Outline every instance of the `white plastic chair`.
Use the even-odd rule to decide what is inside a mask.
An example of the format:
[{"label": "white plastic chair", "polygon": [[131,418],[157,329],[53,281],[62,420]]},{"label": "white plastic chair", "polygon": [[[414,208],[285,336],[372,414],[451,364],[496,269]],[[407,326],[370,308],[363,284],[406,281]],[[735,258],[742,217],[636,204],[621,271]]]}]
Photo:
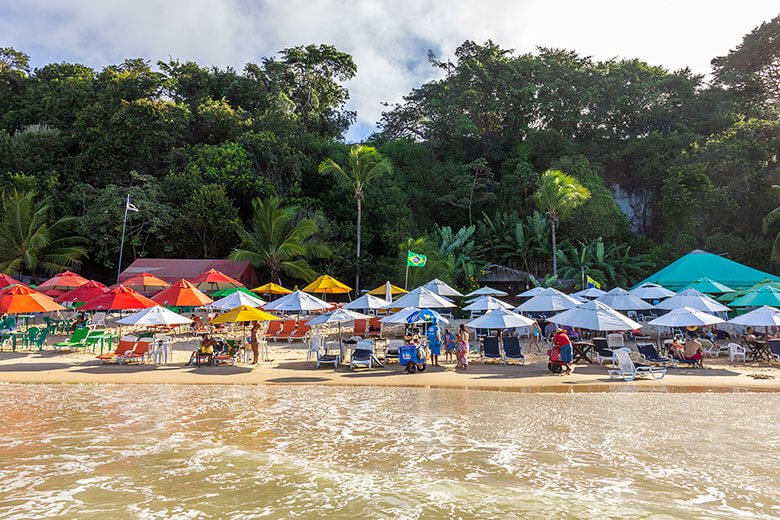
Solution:
[{"label": "white plastic chair", "polygon": [[625,340],[623,334],[617,333],[607,334],[607,339],[608,347],[612,349],[620,348],[625,347]]},{"label": "white plastic chair", "polygon": [[699,338],[699,340],[702,344],[704,353],[708,354],[709,356],[714,358],[718,357],[722,353],[729,353],[730,351],[729,347],[724,345],[719,345],[706,338]]},{"label": "white plastic chair", "polygon": [[617,369],[608,371],[611,379],[622,379],[625,381],[632,381],[640,377],[649,376],[655,379],[662,379],[666,374],[666,368],[662,367],[643,365],[637,366],[631,359],[629,353],[624,349],[616,349],[614,355],[618,365]]},{"label": "white plastic chair", "polygon": [[736,343],[729,343],[727,347],[729,355],[729,361],[734,362],[736,358],[741,356],[744,363],[746,360],[746,355],[747,353],[746,348]]}]

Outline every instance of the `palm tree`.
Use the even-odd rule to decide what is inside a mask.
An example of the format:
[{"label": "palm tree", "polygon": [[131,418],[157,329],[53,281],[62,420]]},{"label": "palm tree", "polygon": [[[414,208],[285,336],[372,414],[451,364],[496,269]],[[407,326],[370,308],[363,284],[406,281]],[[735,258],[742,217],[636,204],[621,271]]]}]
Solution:
[{"label": "palm tree", "polygon": [[323,161],[319,167],[319,173],[332,173],[349,185],[353,189],[357,207],[356,228],[356,268],[355,293],[359,296],[360,278],[361,229],[362,213],[362,202],[364,198],[364,187],[375,178],[392,171],[392,165],[389,159],[385,158],[379,154],[375,147],[357,144],[350,148],[348,161],[349,171],[346,171],[334,161],[329,158]]},{"label": "palm tree", "polygon": [[330,254],[330,248],[323,242],[314,237],[320,230],[314,219],[300,216],[300,209],[294,206],[282,207],[282,200],[276,196],[265,200],[257,199],[252,200],[253,214],[249,229],[239,228],[240,245],[231,252],[230,258],[235,261],[250,261],[254,267],[267,270],[272,280],[281,284],[280,273],[310,281],[317,275],[306,261],[311,258],[323,258]]},{"label": "palm tree", "polygon": [[[768,213],[763,220],[763,232],[768,233],[770,228],[776,221],[780,220],[780,207],[777,207]],[[780,231],[775,235],[771,255],[771,260],[776,261],[780,261]],[[770,194],[776,198],[780,198],[780,185],[772,185],[769,191]]]},{"label": "palm tree", "polygon": [[558,170],[547,170],[541,175],[539,187],[535,195],[535,202],[537,207],[546,214],[551,226],[553,262],[553,275],[557,277],[557,258],[556,227],[560,220],[566,219],[574,209],[586,202],[590,197],[590,192],[577,179]]},{"label": "palm tree", "polygon": [[86,238],[69,234],[68,230],[75,221],[75,217],[63,217],[49,224],[49,207],[47,197],[37,202],[35,192],[19,192],[15,190],[9,193],[3,193],[0,219],[0,271],[11,275],[26,272],[34,276],[38,274],[52,274],[79,266],[86,255]]}]

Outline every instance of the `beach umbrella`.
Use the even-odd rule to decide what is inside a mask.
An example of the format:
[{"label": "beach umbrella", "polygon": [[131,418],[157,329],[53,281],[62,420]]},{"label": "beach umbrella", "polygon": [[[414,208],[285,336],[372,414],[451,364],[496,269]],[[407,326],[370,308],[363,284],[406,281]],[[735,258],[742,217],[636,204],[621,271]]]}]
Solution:
[{"label": "beach umbrella", "polygon": [[474,312],[485,311],[501,308],[512,309],[512,305],[491,296],[482,296],[463,308],[463,310]]},{"label": "beach umbrella", "polygon": [[486,286],[482,287],[465,295],[468,297],[483,296],[504,297],[508,295],[506,292]]},{"label": "beach umbrella", "polygon": [[49,289],[47,290],[37,291],[43,294],[52,298],[56,298],[65,294],[69,291],[66,290],[54,289]]},{"label": "beach umbrella", "polygon": [[215,324],[230,323],[243,323],[255,321],[277,321],[281,319],[269,313],[254,307],[246,306],[240,306],[218,316],[211,320],[211,323]]},{"label": "beach umbrella", "polygon": [[527,327],[533,325],[534,320],[513,312],[504,308],[499,308],[488,311],[483,315],[467,323],[467,327],[478,329],[503,329],[521,327]]},{"label": "beach umbrella", "polygon": [[763,306],[780,307],[780,290],[768,285],[765,285],[736,299],[730,303],[730,307],[759,307]]},{"label": "beach umbrella", "polygon": [[51,298],[35,290],[22,285],[15,285],[0,293],[0,313],[7,314],[21,314],[47,312],[62,310],[65,309]]},{"label": "beach umbrella", "polygon": [[356,320],[369,319],[370,316],[343,308],[334,310],[316,317],[306,322],[307,325],[312,326],[336,324],[338,327],[338,333],[339,343],[341,346],[342,336],[342,324],[353,322]]},{"label": "beach umbrella", "polygon": [[449,321],[436,311],[432,309],[420,309],[409,314],[406,318],[406,323],[409,324],[435,323],[439,322],[444,323],[449,323]]},{"label": "beach umbrella", "polygon": [[377,297],[368,293],[343,306],[344,309],[357,310],[376,310],[384,308],[392,303],[382,298]]},{"label": "beach umbrella", "polygon": [[408,324],[407,320],[410,315],[421,310],[416,307],[410,306],[405,308],[404,308],[397,312],[389,315],[381,319],[380,322],[384,324]]},{"label": "beach umbrella", "polygon": [[569,296],[553,288],[544,288],[527,301],[515,308],[515,312],[533,312],[537,313],[558,312],[579,306],[580,302]]},{"label": "beach umbrella", "polygon": [[117,324],[130,325],[144,325],[149,326],[162,325],[173,326],[193,323],[192,320],[176,313],[160,305],[144,309],[124,318],[117,320]]},{"label": "beach umbrella", "polygon": [[146,272],[141,272],[129,278],[122,283],[126,286],[136,290],[142,293],[153,292],[157,292],[171,285],[168,282]]},{"label": "beach umbrella", "polygon": [[620,288],[614,288],[596,300],[616,310],[622,311],[631,310],[646,310],[651,309],[654,307],[637,296],[632,295],[624,289]]},{"label": "beach umbrella", "polygon": [[439,279],[433,279],[427,283],[422,286],[437,295],[447,297],[462,297],[463,295],[458,291]]},{"label": "beach umbrella", "polygon": [[445,297],[438,295],[423,287],[419,287],[402,296],[388,306],[394,308],[414,307],[423,308],[451,308],[457,306]]},{"label": "beach umbrella", "polygon": [[332,277],[328,275],[322,275],[302,289],[301,291],[318,294],[346,294],[352,291],[352,288]]},{"label": "beach umbrella", "polygon": [[189,281],[198,289],[204,291],[214,292],[218,290],[234,287],[243,287],[242,283],[212,268],[202,273]]},{"label": "beach umbrella", "polygon": [[182,279],[152,297],[153,301],[160,305],[176,307],[198,307],[210,304],[214,301],[187,280]]},{"label": "beach umbrella", "polygon": [[53,277],[37,286],[37,290],[41,292],[45,290],[54,289],[67,291],[83,285],[89,281],[85,278],[73,272],[66,271],[53,276]]},{"label": "beach umbrella", "polygon": [[780,327],[780,310],[767,306],[763,306],[728,321],[729,324],[757,327],[763,326],[764,327]]},{"label": "beach umbrella", "polygon": [[0,273],[0,287],[5,288],[13,285],[17,285],[28,286],[22,283],[14,278],[4,273]]},{"label": "beach umbrella", "polygon": [[213,302],[209,306],[216,309],[225,310],[233,309],[233,308],[241,306],[260,307],[266,303],[263,300],[253,295],[249,295],[242,292],[235,292]]},{"label": "beach umbrella", "polygon": [[724,320],[705,311],[690,307],[684,306],[675,308],[668,313],[647,323],[647,324],[662,327],[694,327],[711,325],[725,322]]},{"label": "beach umbrella", "polygon": [[683,307],[687,307],[708,313],[723,312],[729,311],[729,308],[719,303],[710,297],[694,289],[686,289],[675,295],[660,302],[656,307],[658,309],[670,310]]},{"label": "beach umbrella", "polygon": [[607,294],[607,292],[595,287],[589,287],[585,289],[574,293],[569,296],[589,299],[593,299],[598,298]]},{"label": "beach umbrella", "polygon": [[334,306],[316,297],[298,290],[297,290],[265,305],[264,309],[269,311],[290,312],[303,312],[327,310]]},{"label": "beach umbrella", "polygon": [[282,295],[290,294],[294,291],[283,287],[272,282],[270,282],[252,289],[251,288],[251,292],[259,294]]},{"label": "beach umbrella", "polygon": [[657,284],[653,283],[647,282],[629,291],[629,293],[644,300],[659,300],[674,296],[676,293]]},{"label": "beach umbrella", "polygon": [[66,303],[87,302],[109,291],[109,288],[103,284],[97,281],[90,281],[81,286],[57,296],[55,299],[58,303]]},{"label": "beach umbrella", "polygon": [[685,289],[692,288],[706,294],[722,294],[735,292],[733,289],[708,277],[702,277],[689,284]]},{"label": "beach umbrella", "polygon": [[234,287],[230,288],[219,290],[215,292],[211,295],[212,299],[216,300],[227,296],[236,292],[242,292],[251,296],[255,296],[256,293],[249,289],[245,287]]},{"label": "beach umbrella", "polygon": [[383,296],[386,300],[388,286],[389,287],[391,296],[406,294],[409,292],[399,287],[394,285],[387,281],[387,282],[372,290],[367,293],[375,296]]},{"label": "beach umbrella", "polygon": [[643,326],[602,302],[598,300],[594,300],[585,303],[577,307],[564,311],[548,319],[550,322],[560,325],[596,331],[616,331],[635,330],[639,329]]},{"label": "beach umbrella", "polygon": [[547,289],[543,287],[533,287],[521,293],[516,295],[517,298],[530,298],[538,295],[543,293]]},{"label": "beach umbrella", "polygon": [[134,290],[123,285],[119,285],[85,303],[80,309],[86,311],[136,310],[151,307],[158,305],[156,302],[146,297]]}]

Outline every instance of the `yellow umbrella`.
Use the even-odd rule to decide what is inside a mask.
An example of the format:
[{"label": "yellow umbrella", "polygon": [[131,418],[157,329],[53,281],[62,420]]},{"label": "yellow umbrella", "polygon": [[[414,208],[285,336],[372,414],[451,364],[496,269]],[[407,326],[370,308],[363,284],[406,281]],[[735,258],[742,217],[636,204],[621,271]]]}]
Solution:
[{"label": "yellow umbrella", "polygon": [[272,282],[270,282],[250,290],[253,292],[260,294],[269,294],[274,295],[291,294],[293,291],[276,284]]},{"label": "yellow umbrella", "polygon": [[314,281],[302,289],[305,292],[327,294],[345,294],[351,292],[352,288],[328,275],[322,275]]},{"label": "yellow umbrella", "polygon": [[227,323],[233,323],[257,321],[265,321],[280,320],[280,318],[259,309],[245,305],[241,305],[213,319],[212,323],[216,324]]},{"label": "yellow umbrella", "polygon": [[[386,284],[384,284],[371,291],[370,290],[368,294],[379,296],[385,296],[386,292]],[[397,286],[391,284],[391,295],[395,295],[406,294],[409,292]]]}]

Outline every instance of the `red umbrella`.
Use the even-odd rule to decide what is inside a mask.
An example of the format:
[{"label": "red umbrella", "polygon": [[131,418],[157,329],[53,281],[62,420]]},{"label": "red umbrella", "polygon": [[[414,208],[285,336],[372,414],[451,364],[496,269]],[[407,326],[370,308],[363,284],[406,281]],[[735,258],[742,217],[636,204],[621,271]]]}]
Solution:
[{"label": "red umbrella", "polygon": [[39,291],[40,293],[50,297],[53,298],[59,297],[67,292],[66,290],[54,289],[49,289],[47,290]]},{"label": "red umbrella", "polygon": [[89,301],[109,291],[108,287],[101,283],[96,281],[90,281],[83,285],[70,291],[64,293],[56,297],[55,300],[60,303],[85,302]]},{"label": "red umbrella", "polygon": [[124,286],[129,287],[144,293],[148,291],[153,292],[157,292],[164,288],[169,287],[169,283],[153,275],[146,272],[143,272],[135,275],[123,282]]},{"label": "red umbrella", "polygon": [[210,269],[190,280],[195,287],[202,290],[214,291],[231,288],[232,287],[245,287],[242,283],[214,269]]},{"label": "red umbrella", "polygon": [[89,301],[84,305],[79,308],[79,310],[90,311],[127,310],[136,310],[148,308],[157,305],[157,303],[130,288],[120,285]]},{"label": "red umbrella", "polygon": [[75,273],[68,271],[60,273],[36,287],[39,291],[51,289],[65,290],[65,291],[76,288],[87,283],[89,280]]},{"label": "red umbrella", "polygon": [[152,297],[152,300],[161,305],[181,307],[197,307],[209,304],[214,301],[186,280],[183,279]]},{"label": "red umbrella", "polygon": [[47,312],[61,310],[64,308],[47,296],[27,287],[21,285],[17,285],[6,290],[0,293],[0,313],[17,314],[24,313]]},{"label": "red umbrella", "polygon": [[7,287],[13,285],[18,285],[27,286],[24,284],[10,276],[4,273],[0,273],[0,287]]}]

